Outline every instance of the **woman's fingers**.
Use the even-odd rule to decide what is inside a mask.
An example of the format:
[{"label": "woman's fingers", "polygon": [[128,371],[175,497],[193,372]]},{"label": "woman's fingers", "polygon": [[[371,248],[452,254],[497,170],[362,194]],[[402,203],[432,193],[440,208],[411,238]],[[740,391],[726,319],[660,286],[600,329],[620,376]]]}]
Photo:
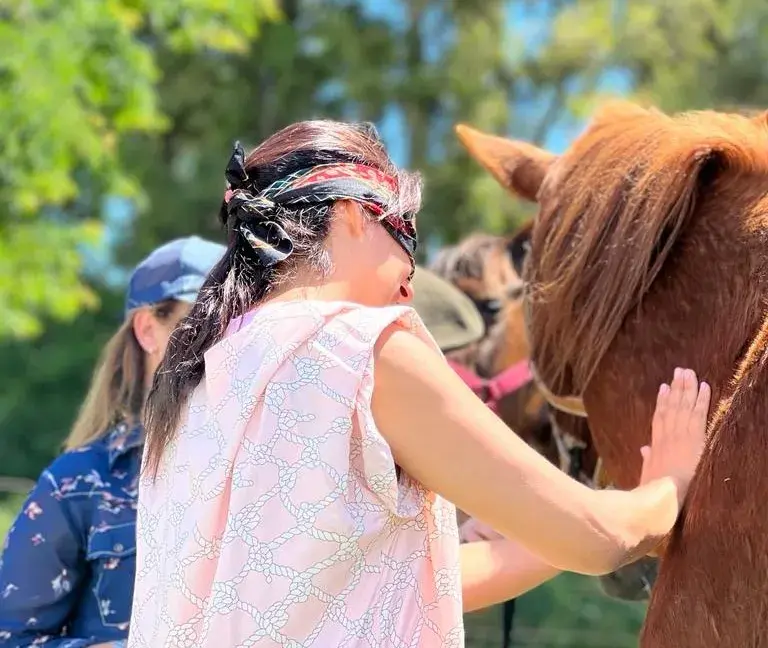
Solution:
[{"label": "woman's fingers", "polygon": [[661,385],[657,394],[657,400],[652,422],[652,444],[664,426],[666,418],[669,413],[669,404],[670,386],[665,383]]},{"label": "woman's fingers", "polygon": [[692,435],[700,436],[699,442],[702,443],[702,449],[706,440],[707,426],[707,419],[709,414],[711,393],[711,389],[707,382],[702,382],[699,388],[697,396],[689,422],[689,430]]},{"label": "woman's fingers", "polygon": [[684,370],[677,368],[668,391],[662,386],[657,397],[657,405],[653,419],[651,448],[645,447],[641,449],[643,460],[641,475],[641,483],[645,483],[659,476],[674,475],[686,482],[691,478],[702,452],[706,435],[706,424],[709,411],[711,391],[709,386],[706,382],[699,383],[696,373],[688,369]]},{"label": "woman's fingers", "polygon": [[[669,405],[670,411],[665,421],[665,436],[674,431],[682,432],[686,427],[687,419],[691,412],[695,401],[696,392],[693,393],[694,399],[689,404],[691,384],[690,379],[689,370],[680,368],[676,368],[671,386],[671,391],[669,399]],[[694,384],[693,389],[696,390],[697,386]]]},{"label": "woman's fingers", "polygon": [[698,394],[694,408],[696,416],[702,419],[706,419],[709,411],[711,396],[711,389],[708,383],[702,382],[699,388]]},{"label": "woman's fingers", "polygon": [[699,385],[696,373],[692,370],[686,369],[683,374],[683,391],[681,401],[682,408],[682,413],[686,414],[693,410],[696,404],[699,389]]},{"label": "woman's fingers", "polygon": [[684,371],[680,368],[676,368],[674,371],[674,377],[670,387],[670,392],[668,404],[670,409],[671,410],[676,413],[679,409],[682,401],[684,389]]},{"label": "woman's fingers", "polygon": [[652,433],[651,446],[662,439],[668,431],[686,429],[691,421],[699,422],[707,417],[709,410],[710,389],[706,383],[699,384],[698,378],[695,372],[689,369],[675,368],[673,380],[670,385],[662,384],[657,395],[657,400],[652,423]]}]

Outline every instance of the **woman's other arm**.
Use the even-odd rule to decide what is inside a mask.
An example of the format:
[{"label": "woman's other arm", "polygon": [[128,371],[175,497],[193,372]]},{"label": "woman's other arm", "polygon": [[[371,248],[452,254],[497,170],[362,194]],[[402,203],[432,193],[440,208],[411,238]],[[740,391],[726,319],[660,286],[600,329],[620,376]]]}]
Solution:
[{"label": "woman's other arm", "polygon": [[507,539],[476,541],[461,545],[461,574],[464,612],[470,612],[503,602],[521,595],[560,574],[562,571],[550,565],[518,543]]}]

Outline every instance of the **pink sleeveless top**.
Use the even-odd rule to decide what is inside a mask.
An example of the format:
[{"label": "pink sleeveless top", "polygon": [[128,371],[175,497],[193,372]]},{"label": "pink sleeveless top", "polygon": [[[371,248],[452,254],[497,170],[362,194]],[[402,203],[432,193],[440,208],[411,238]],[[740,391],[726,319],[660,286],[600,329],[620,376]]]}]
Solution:
[{"label": "pink sleeveless top", "polygon": [[232,325],[224,339],[205,354],[205,376],[191,398],[177,437],[164,455],[156,481],[141,477],[137,529],[137,572],[128,648],[217,648],[290,646],[328,648],[435,647],[464,645],[456,508],[403,473],[398,480],[390,448],[377,430],[371,411],[374,342],[394,322],[420,336],[440,352],[413,309],[403,307],[369,308],[338,302],[297,301],[267,304]]}]

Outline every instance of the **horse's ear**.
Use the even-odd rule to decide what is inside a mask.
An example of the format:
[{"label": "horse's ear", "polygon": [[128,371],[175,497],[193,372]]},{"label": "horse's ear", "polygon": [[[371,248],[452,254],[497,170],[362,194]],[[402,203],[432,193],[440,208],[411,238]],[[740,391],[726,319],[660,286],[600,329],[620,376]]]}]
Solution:
[{"label": "horse's ear", "polygon": [[529,201],[535,202],[538,191],[548,170],[557,156],[529,143],[486,134],[463,124],[458,124],[455,128],[456,134],[469,153],[481,164],[506,188],[516,195]]},{"label": "horse's ear", "polygon": [[523,278],[523,271],[524,263],[530,248],[530,241],[533,224],[533,220],[531,219],[518,229],[509,240],[507,244],[507,250],[513,266],[519,277]]}]

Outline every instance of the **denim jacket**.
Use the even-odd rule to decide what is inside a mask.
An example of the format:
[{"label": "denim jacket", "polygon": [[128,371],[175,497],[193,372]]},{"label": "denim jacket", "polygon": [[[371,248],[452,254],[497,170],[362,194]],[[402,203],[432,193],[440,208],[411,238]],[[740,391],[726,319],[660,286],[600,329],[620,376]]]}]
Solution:
[{"label": "denim jacket", "polygon": [[110,641],[119,647],[127,638],[135,576],[136,544],[135,537],[137,490],[144,431],[121,424],[97,441],[61,455],[43,472],[8,534],[0,563],[0,648],[18,648],[43,645],[47,648],[80,648]]}]

